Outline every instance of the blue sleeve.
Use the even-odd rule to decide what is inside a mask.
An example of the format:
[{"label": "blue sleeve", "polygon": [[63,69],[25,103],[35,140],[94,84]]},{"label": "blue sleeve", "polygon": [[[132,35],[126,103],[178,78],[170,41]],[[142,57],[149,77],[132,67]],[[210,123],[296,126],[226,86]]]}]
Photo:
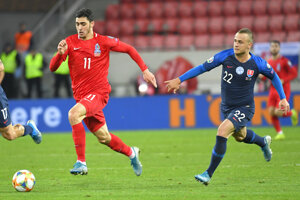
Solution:
[{"label": "blue sleeve", "polygon": [[277,91],[280,97],[280,99],[282,99],[286,98],[283,88],[282,84],[278,76],[271,66],[266,61],[261,58],[257,56],[254,56],[253,58],[255,61],[258,67],[260,73],[264,75],[271,80],[273,85]]},{"label": "blue sleeve", "polygon": [[196,67],[189,70],[179,77],[180,81],[182,82],[186,80],[190,79],[199,75],[216,67],[217,67],[222,64],[222,63],[228,56],[234,54],[233,49],[230,49],[219,52],[212,57],[210,58],[204,63]]},{"label": "blue sleeve", "polygon": [[282,99],[286,98],[283,88],[281,81],[277,74],[275,72],[275,74],[272,80],[272,85],[274,86],[278,93],[280,97],[280,99]]}]

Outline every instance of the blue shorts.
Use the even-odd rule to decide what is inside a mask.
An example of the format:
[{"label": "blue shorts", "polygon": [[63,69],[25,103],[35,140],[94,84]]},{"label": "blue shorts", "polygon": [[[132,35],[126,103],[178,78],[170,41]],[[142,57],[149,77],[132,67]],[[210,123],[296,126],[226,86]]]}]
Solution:
[{"label": "blue shorts", "polygon": [[225,110],[222,110],[224,117],[232,122],[234,126],[235,130],[235,132],[239,132],[242,128],[246,126],[249,121],[253,118],[254,112],[254,108],[242,106],[243,107],[238,107],[224,111]]},{"label": "blue shorts", "polygon": [[0,128],[2,128],[6,127],[11,124],[11,120],[8,104],[8,100],[5,93],[4,92],[1,86],[0,88]]}]

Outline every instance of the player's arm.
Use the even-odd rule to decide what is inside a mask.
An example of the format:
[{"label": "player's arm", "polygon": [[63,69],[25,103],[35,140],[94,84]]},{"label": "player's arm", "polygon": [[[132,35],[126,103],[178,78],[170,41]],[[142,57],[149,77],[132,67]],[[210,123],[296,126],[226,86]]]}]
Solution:
[{"label": "player's arm", "polygon": [[68,53],[68,46],[66,40],[62,40],[58,45],[57,50],[58,48],[58,51],[55,56],[51,59],[49,67],[50,71],[53,72],[57,70],[61,64],[66,58]]},{"label": "player's arm", "polygon": [[0,58],[0,84],[1,84],[5,75],[3,62],[2,62]]},{"label": "player's arm", "polygon": [[233,53],[233,50],[229,49],[231,50],[224,50],[210,58],[204,63],[200,65],[189,70],[180,76],[174,79],[166,81],[164,82],[168,85],[165,86],[168,88],[168,92],[172,90],[175,94],[180,87],[180,85],[182,82],[195,77],[220,65],[227,56]]},{"label": "player's arm", "polygon": [[155,76],[151,73],[141,57],[135,48],[130,45],[123,42],[119,41],[118,45],[111,48],[112,51],[126,53],[135,61],[140,68],[143,73],[143,77],[144,79],[147,83],[151,83],[154,87],[157,87]]},{"label": "player's arm", "polygon": [[260,73],[261,73],[271,80],[272,84],[275,88],[280,98],[279,107],[283,112],[287,113],[290,109],[290,107],[285,95],[283,88],[282,83],[276,72],[273,69],[266,61],[260,58],[258,58],[257,62]]}]

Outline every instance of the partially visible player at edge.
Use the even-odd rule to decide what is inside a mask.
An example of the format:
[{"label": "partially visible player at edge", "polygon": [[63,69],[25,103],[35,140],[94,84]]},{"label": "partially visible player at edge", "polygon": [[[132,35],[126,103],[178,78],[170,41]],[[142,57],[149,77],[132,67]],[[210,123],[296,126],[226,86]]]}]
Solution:
[{"label": "partially visible player at edge", "polygon": [[[34,141],[35,143],[40,144],[42,140],[42,136],[40,132],[37,128],[34,121],[32,120],[28,120],[27,125],[15,124],[17,125],[12,125],[11,118],[9,110],[9,107],[8,100],[2,86],[0,86],[0,111],[1,109],[0,116],[0,132],[2,136],[6,139],[10,141],[22,136],[30,135]],[[5,76],[4,71],[4,66],[0,58],[0,84]]]},{"label": "partially visible player at edge", "polygon": [[[278,75],[283,85],[284,91],[286,95],[286,99],[289,101],[291,89],[290,88],[290,81],[297,77],[297,68],[293,66],[289,60],[285,57],[280,54],[280,42],[276,40],[270,41],[270,49],[271,57],[267,61],[273,68]],[[298,125],[298,115],[297,111],[293,109],[287,113],[283,113],[279,106],[278,108],[280,99],[277,93],[275,88],[271,85],[269,93],[268,102],[269,112],[271,116],[272,123],[277,133],[274,140],[280,140],[285,138],[285,135],[284,135],[280,125],[279,117],[291,117],[292,125]]]},{"label": "partially visible player at edge", "polygon": [[254,85],[259,73],[261,73],[271,80],[274,86],[279,94],[280,98],[279,106],[285,113],[289,111],[289,104],[286,99],[281,82],[277,74],[265,60],[250,53],[250,50],[253,44],[253,36],[251,30],[244,28],[235,33],[233,49],[229,49],[219,52],[204,63],[188,71],[176,79],[166,81],[168,90],[176,93],[182,82],[199,75],[216,67],[222,65],[221,96],[222,101],[221,106],[221,110],[225,118],[223,122],[219,125],[216,138],[216,143],[213,149],[210,164],[207,170],[203,173],[195,176],[196,180],[206,185],[208,184],[215,170],[220,163],[226,152],[227,140],[232,135],[238,142],[242,142],[250,144],[254,143],[260,147],[263,152],[266,161],[270,161],[272,156],[272,152],[270,148],[271,138],[270,136],[260,137],[251,130],[246,128],[247,123],[252,119],[255,110],[254,105]]},{"label": "partially visible player at edge", "polygon": [[[58,43],[58,52],[51,60],[50,65],[50,69],[53,73],[66,58],[68,54],[69,58],[68,62],[69,66],[73,93],[76,103],[69,111],[69,121],[72,127],[72,133],[77,155],[77,160],[70,172],[75,175],[79,174],[84,175],[88,173],[85,156],[86,137],[84,127],[81,120],[83,120],[88,128],[97,138],[99,142],[106,145],[116,152],[119,152],[129,157],[134,171],[137,176],[141,175],[142,171],[142,166],[139,160],[139,148],[127,146],[119,137],[110,133],[107,127],[104,115],[102,110],[106,105],[108,101],[111,88],[107,78],[109,65],[109,55],[110,51],[126,53],[137,63],[143,73],[144,80],[151,83],[157,88],[155,77],[149,70],[135,48],[113,37],[100,35],[93,31],[94,21],[91,9],[81,9],[76,14],[76,24],[77,34],[70,36]],[[114,66],[118,68],[123,66]]]}]

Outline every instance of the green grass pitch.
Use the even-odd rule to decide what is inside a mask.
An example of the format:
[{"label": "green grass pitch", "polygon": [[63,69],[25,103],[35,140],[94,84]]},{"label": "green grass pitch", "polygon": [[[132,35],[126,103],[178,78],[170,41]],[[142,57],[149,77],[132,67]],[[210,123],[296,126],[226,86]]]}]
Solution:
[{"label": "green grass pitch", "polygon": [[[34,144],[30,137],[21,138],[10,142],[0,137],[0,157],[1,161],[0,178],[0,200],[13,200],[22,199],[38,200],[53,199],[57,200],[98,199],[127,200],[184,199],[190,200],[195,199],[228,199],[232,200],[251,199],[255,200],[260,199],[269,200],[280,199],[300,199],[300,127],[282,127],[287,137],[282,141],[273,141],[271,145],[273,152],[273,159],[268,163],[264,160],[262,152],[258,146],[236,142],[233,138],[229,138],[226,155],[216,171],[210,183],[207,187],[195,181],[193,176],[206,170],[209,164],[212,149],[215,143],[216,129],[198,129],[150,131],[114,132],[129,145],[136,145],[142,150],[140,159],[143,165],[143,172],[140,177],[136,177],[132,169],[128,158],[111,150],[107,147],[98,143],[93,134],[87,133],[86,159],[89,172],[87,176],[75,176],[68,174],[76,158],[71,134],[43,134],[43,142],[39,145]],[[33,172],[36,178],[35,188],[29,193],[16,192],[11,184],[12,175],[19,169],[27,169]],[[275,131],[271,128],[252,128],[257,134],[262,135],[269,134],[274,137]]]}]

